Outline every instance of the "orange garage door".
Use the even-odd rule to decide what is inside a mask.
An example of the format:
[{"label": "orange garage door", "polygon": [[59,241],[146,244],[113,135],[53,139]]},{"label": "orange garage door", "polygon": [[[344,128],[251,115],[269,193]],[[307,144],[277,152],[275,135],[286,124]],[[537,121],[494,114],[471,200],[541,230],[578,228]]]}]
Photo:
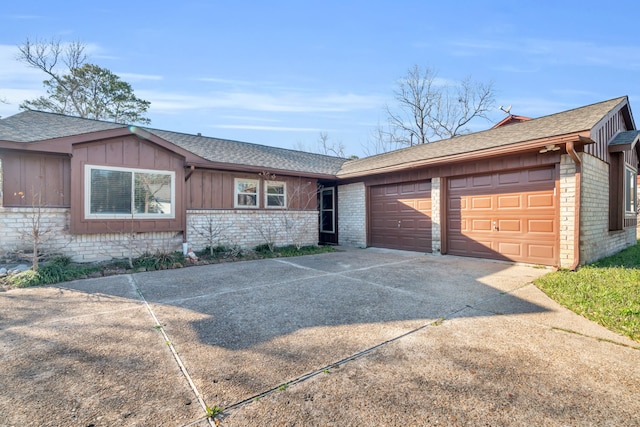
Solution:
[{"label": "orange garage door", "polygon": [[431,252],[431,181],[420,181],[370,187],[369,246],[425,252]]},{"label": "orange garage door", "polygon": [[556,167],[551,167],[450,178],[447,187],[447,253],[455,255],[509,260],[537,264],[557,265],[559,260],[558,212],[556,193]]}]

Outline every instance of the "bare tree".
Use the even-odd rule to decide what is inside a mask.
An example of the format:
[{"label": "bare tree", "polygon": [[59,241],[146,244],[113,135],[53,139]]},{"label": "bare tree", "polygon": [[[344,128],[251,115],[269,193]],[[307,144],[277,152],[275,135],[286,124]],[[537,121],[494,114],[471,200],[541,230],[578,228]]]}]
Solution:
[{"label": "bare tree", "polygon": [[[305,236],[311,227],[317,227],[318,217],[316,212],[312,215],[308,215],[309,207],[316,201],[319,188],[311,181],[304,182],[299,178],[297,182],[291,181],[287,184],[286,197],[280,198],[281,202],[278,209],[271,210],[269,215],[259,221],[254,222],[252,226],[262,239],[271,253],[275,250],[277,240],[283,241],[288,245],[293,245],[299,250],[305,242]],[[278,177],[274,174],[266,171],[260,173],[259,177],[267,181],[275,181]]]},{"label": "bare tree", "polygon": [[330,141],[329,133],[325,131],[321,131],[315,145],[310,147],[306,144],[300,141],[295,144],[293,149],[320,154],[345,158],[345,145],[340,141]]},{"label": "bare tree", "polygon": [[107,120],[119,122],[149,124],[150,120],[144,116],[150,105],[150,102],[136,98],[130,85],[108,70],[93,64],[86,63],[85,45],[79,41],[64,44],[54,38],[49,41],[31,40],[27,39],[19,48],[18,60],[45,73],[49,78],[43,81],[48,96],[42,96],[33,100],[26,100],[19,107],[23,109],[34,109],[100,120]]},{"label": "bare tree", "polygon": [[318,145],[320,154],[330,155],[343,158],[346,157],[345,152],[345,148],[344,144],[340,141],[335,142],[333,141],[329,141],[329,136],[327,132],[320,132],[318,141]]},{"label": "bare tree", "polygon": [[389,129],[379,131],[377,140],[392,146],[411,146],[453,137],[470,132],[469,125],[472,120],[479,118],[489,119],[487,115],[494,105],[494,91],[492,82],[484,83],[474,81],[469,77],[455,84],[443,83],[437,78],[437,74],[431,67],[422,69],[415,65],[407,71],[406,76],[398,82],[398,87],[394,93],[397,104],[396,108],[386,107]]},{"label": "bare tree", "polygon": [[220,246],[221,242],[226,239],[225,232],[227,227],[219,222],[213,212],[209,212],[200,223],[191,226],[192,229],[195,235],[199,236],[205,240],[209,249],[209,254],[213,257],[217,246]]},{"label": "bare tree", "polygon": [[366,156],[370,156],[403,148],[404,146],[400,138],[396,134],[396,129],[391,127],[385,128],[382,124],[378,123],[378,125],[373,129],[371,138],[369,144],[365,145],[363,144],[362,148]]},{"label": "bare tree", "polygon": [[[44,256],[43,247],[47,241],[53,238],[54,229],[51,225],[47,223],[43,210],[42,189],[36,192],[35,188],[32,187],[31,213],[25,214],[26,221],[25,228],[22,230],[20,238],[30,246],[31,252],[28,256],[31,262],[33,270],[37,270],[39,266],[39,260]],[[21,197],[26,197],[22,191],[17,194]]]}]

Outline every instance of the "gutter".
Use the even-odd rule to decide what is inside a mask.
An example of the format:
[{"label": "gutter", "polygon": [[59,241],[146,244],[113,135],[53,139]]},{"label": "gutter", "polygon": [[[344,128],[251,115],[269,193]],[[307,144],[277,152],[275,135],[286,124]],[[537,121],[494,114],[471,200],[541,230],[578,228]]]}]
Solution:
[{"label": "gutter", "polygon": [[575,163],[576,167],[575,178],[576,176],[575,193],[574,222],[574,259],[570,270],[575,271],[580,263],[580,217],[581,195],[581,183],[582,177],[581,170],[582,162],[575,150],[574,143],[570,141],[566,143],[566,150]]},{"label": "gutter", "polygon": [[[489,148],[443,156],[413,161],[398,161],[397,163],[386,166],[367,168],[353,172],[337,173],[337,179],[345,179],[358,178],[371,175],[396,172],[403,170],[427,167],[433,167],[456,162],[482,160],[508,154],[516,154],[528,152],[542,148],[548,145],[561,145],[569,142],[576,143],[583,145],[595,143],[588,135],[587,131],[582,131],[560,136],[548,137],[524,142],[520,142]],[[378,155],[383,156],[388,153]]]}]

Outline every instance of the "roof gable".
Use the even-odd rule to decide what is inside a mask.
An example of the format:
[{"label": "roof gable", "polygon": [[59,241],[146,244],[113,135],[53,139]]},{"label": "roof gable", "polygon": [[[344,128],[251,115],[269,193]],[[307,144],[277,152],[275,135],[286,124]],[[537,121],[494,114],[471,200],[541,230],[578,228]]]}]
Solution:
[{"label": "roof gable", "polygon": [[336,157],[279,148],[237,141],[214,138],[122,124],[36,111],[26,111],[0,120],[0,141],[8,141],[13,143],[30,144],[48,142],[51,147],[50,151],[60,150],[62,138],[72,143],[88,142],[112,135],[132,133],[167,147],[166,141],[174,146],[173,150],[183,155],[183,150],[194,155],[186,160],[201,167],[231,167],[235,169],[260,170],[283,173],[292,172],[321,175],[329,177],[335,176],[346,159]]}]

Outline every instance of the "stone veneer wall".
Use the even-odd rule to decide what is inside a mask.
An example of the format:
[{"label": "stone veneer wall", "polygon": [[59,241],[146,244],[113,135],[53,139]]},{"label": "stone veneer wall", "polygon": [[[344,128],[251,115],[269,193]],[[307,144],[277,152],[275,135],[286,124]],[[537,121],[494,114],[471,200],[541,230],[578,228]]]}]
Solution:
[{"label": "stone veneer wall", "polygon": [[294,245],[304,246],[317,244],[319,239],[318,230],[318,211],[277,210],[187,210],[187,241],[194,250],[202,250],[210,244],[210,240],[214,240],[215,245],[236,246],[244,248],[253,248],[270,240],[277,246]]},{"label": "stone veneer wall", "polygon": [[339,244],[346,246],[366,247],[366,238],[367,228],[366,219],[367,215],[366,208],[366,188],[364,183],[355,183],[351,184],[338,186],[338,232]]},{"label": "stone veneer wall", "polygon": [[[154,252],[158,250],[169,252],[182,249],[182,233],[168,232],[136,233],[132,235],[125,233],[115,233],[74,235],[69,233],[69,208],[41,208],[40,213],[40,229],[43,234],[41,248],[42,253],[61,254],[69,256],[76,262],[92,262],[127,257],[131,248],[134,257],[147,252]],[[0,208],[0,222],[3,226],[0,230],[0,254],[4,254],[17,251],[31,252],[32,248],[28,232],[32,227],[32,220],[38,216],[38,210],[31,207],[21,208]]]},{"label": "stone veneer wall", "polygon": [[580,242],[580,258],[581,264],[589,263],[617,252],[636,243],[636,227],[630,227],[624,230],[609,231],[609,165],[598,158],[585,153],[581,155],[582,163]]}]

